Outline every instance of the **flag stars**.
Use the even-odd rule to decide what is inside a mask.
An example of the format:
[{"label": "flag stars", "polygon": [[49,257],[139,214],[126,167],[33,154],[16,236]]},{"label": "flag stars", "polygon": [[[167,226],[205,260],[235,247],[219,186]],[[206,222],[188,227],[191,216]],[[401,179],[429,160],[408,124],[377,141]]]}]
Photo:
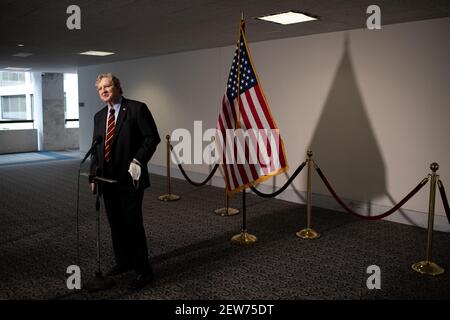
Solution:
[{"label": "flag stars", "polygon": [[237,95],[242,93],[254,86],[257,82],[253,68],[250,62],[250,57],[247,51],[243,37],[237,42],[237,47],[235,51],[232,63],[227,85],[227,94],[230,99],[235,99]]}]

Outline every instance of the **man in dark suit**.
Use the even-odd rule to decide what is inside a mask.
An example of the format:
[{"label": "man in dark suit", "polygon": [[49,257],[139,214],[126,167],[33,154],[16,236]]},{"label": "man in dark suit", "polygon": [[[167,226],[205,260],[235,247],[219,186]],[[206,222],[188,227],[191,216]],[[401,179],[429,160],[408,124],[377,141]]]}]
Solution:
[{"label": "man in dark suit", "polygon": [[[96,80],[96,86],[101,100],[107,105],[94,115],[94,126],[93,141],[101,141],[94,150],[91,160],[91,177],[96,175],[118,181],[114,184],[102,183],[102,193],[112,236],[112,242],[116,264],[107,274],[112,276],[126,272],[130,270],[135,270],[136,276],[130,284],[130,289],[138,289],[144,287],[152,280],[153,272],[149,261],[145,230],[143,225],[142,208],[144,189],[150,186],[147,164],[153,155],[160,140],[156,125],[151,113],[144,103],[123,98],[119,79],[110,73],[99,75]],[[95,190],[96,185],[91,181],[91,188],[94,193],[101,190]]]}]

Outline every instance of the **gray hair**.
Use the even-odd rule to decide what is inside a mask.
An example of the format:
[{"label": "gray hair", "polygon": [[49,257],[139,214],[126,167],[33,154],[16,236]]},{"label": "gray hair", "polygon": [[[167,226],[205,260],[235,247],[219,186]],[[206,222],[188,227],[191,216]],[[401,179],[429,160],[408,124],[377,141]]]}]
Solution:
[{"label": "gray hair", "polygon": [[111,80],[113,84],[113,86],[119,89],[120,94],[123,94],[123,91],[121,87],[120,81],[117,77],[110,73],[103,73],[98,75],[96,80],[95,83],[96,88],[98,89],[98,85],[100,81],[104,78],[107,78]]}]

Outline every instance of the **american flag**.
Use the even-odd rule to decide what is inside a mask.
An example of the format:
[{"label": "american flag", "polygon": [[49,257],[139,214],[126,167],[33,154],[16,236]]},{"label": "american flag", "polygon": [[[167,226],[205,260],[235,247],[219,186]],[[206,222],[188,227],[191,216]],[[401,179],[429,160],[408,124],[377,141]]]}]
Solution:
[{"label": "american flag", "polygon": [[[228,193],[232,193],[261,182],[273,176],[283,172],[288,168],[283,145],[278,129],[270,111],[251,59],[244,32],[243,20],[241,21],[239,38],[234,55],[218,119],[216,141],[217,148],[221,154],[224,175]],[[246,132],[248,139],[244,142],[236,137],[243,136],[242,132]]]}]

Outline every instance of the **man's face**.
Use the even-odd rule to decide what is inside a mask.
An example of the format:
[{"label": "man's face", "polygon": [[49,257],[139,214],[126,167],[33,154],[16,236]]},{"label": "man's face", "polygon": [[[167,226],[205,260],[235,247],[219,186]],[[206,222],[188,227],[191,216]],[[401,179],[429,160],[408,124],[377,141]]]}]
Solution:
[{"label": "man's face", "polygon": [[100,82],[98,83],[97,88],[99,95],[100,99],[104,102],[108,104],[113,104],[117,101],[120,96],[120,93],[119,89],[114,86],[112,80],[108,78],[104,77],[106,78],[102,78]]}]

